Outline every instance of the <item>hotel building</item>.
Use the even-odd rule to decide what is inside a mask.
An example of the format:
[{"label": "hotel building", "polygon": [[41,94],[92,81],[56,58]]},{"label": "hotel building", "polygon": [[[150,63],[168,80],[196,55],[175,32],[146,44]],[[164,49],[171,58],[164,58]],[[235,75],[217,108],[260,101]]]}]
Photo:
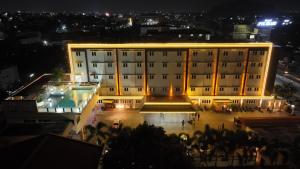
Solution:
[{"label": "hotel building", "polygon": [[99,102],[110,103],[116,106],[124,107],[139,108],[147,103],[147,98],[159,98],[159,96],[171,96],[184,98],[189,102],[201,107],[220,106],[231,104],[250,107],[270,107],[273,103],[273,98],[271,95],[275,78],[277,61],[274,55],[272,43],[137,43],[115,44],[95,44],[82,43],[78,44],[68,44],[68,50],[72,81],[76,83],[96,83],[100,86],[97,91],[99,98]]}]

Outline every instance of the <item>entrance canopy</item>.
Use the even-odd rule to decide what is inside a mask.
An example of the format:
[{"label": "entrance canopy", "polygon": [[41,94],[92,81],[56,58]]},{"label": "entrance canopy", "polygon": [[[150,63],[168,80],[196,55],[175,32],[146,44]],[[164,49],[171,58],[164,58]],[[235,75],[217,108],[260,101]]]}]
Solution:
[{"label": "entrance canopy", "polygon": [[145,106],[141,109],[140,113],[196,113],[196,112],[191,105],[158,105],[143,105]]},{"label": "entrance canopy", "polygon": [[216,103],[232,103],[232,100],[228,99],[214,99],[213,102]]}]

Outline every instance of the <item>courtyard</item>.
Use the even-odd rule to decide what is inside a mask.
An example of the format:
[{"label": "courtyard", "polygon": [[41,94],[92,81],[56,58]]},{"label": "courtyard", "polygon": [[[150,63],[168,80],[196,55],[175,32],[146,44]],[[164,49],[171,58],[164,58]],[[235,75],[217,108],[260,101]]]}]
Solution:
[{"label": "courtyard", "polygon": [[[173,133],[177,134],[182,133],[192,134],[198,130],[203,131],[206,124],[210,125],[210,127],[217,129],[224,125],[225,128],[230,129],[237,129],[233,122],[234,117],[282,117],[289,116],[289,114],[285,112],[280,111],[274,112],[263,111],[261,112],[257,111],[251,112],[243,112],[221,113],[217,113],[213,111],[199,111],[196,115],[189,113],[140,113],[139,110],[133,109],[129,110],[123,109],[112,109],[114,110],[97,112],[95,115],[95,119],[92,124],[96,124],[99,122],[103,122],[109,126],[111,126],[115,121],[119,121],[125,126],[131,127],[133,128],[145,121],[150,124],[163,127],[167,134],[171,134]],[[195,117],[195,123],[192,123],[192,121]],[[184,127],[182,124],[182,120],[184,120]],[[198,119],[198,115],[199,113],[199,121]]]}]

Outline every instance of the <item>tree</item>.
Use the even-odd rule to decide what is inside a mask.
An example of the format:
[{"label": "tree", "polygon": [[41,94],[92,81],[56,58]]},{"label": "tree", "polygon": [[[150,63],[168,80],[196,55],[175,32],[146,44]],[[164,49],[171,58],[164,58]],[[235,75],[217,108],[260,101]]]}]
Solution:
[{"label": "tree", "polygon": [[285,83],[282,85],[275,85],[275,89],[274,87],[275,93],[276,95],[280,96],[285,99],[289,102],[291,102],[291,100],[294,95],[295,92],[296,94],[297,90],[293,84],[291,83]]},{"label": "tree", "polygon": [[192,168],[191,159],[186,155],[184,146],[181,142],[180,138],[175,135],[167,136],[165,132],[161,127],[156,127],[145,123],[138,126],[134,129],[125,131],[121,130],[117,136],[112,138],[109,142],[110,150],[104,157],[103,163],[105,169],[112,169],[129,168],[133,169],[138,168],[167,169],[181,169],[183,168],[188,169]]},{"label": "tree", "polygon": [[87,133],[86,141],[89,142],[96,142],[97,145],[103,146],[103,143],[104,145],[106,139],[109,135],[109,133],[105,131],[105,128],[107,128],[106,124],[105,124],[101,122],[100,122],[95,126],[97,127],[95,127],[91,125],[89,125],[85,126],[85,130]]},{"label": "tree", "polygon": [[61,68],[57,68],[59,67],[55,68],[54,69],[52,73],[53,74],[52,79],[53,81],[58,82],[62,81],[64,76],[64,70]]}]

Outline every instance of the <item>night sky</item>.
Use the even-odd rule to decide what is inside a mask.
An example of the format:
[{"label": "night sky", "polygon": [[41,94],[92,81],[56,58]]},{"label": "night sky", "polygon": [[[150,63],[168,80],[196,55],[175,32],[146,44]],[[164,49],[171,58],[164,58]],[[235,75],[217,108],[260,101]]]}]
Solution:
[{"label": "night sky", "polygon": [[[208,9],[215,5],[218,5],[222,3],[231,1],[233,0],[0,0],[0,11],[11,11],[22,10],[39,12],[42,11],[101,11],[99,12],[108,11],[120,12],[137,11],[153,11],[157,10],[185,12],[183,11],[200,11],[203,9]],[[258,1],[270,3],[279,9],[287,10],[292,9],[300,9],[300,0],[258,0]]]}]

